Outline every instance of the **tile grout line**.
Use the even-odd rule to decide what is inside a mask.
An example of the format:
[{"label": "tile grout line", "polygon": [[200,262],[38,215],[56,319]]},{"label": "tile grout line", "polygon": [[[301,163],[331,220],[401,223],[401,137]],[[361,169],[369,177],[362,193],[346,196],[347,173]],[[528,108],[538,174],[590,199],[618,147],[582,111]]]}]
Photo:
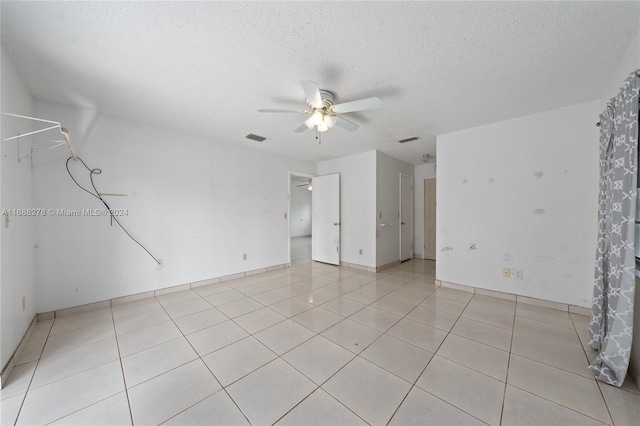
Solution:
[{"label": "tile grout line", "polygon": [[45,342],[43,346],[39,356],[37,360],[35,360],[36,364],[28,384],[27,388],[24,393],[24,396],[21,403],[15,419],[13,424],[16,425],[24,407],[26,400],[34,378],[43,353],[50,336],[51,330],[52,330],[55,319],[54,319],[45,339]]},{"label": "tile grout line", "polygon": [[[261,366],[230,384],[226,387],[221,385],[221,389],[224,389],[228,397],[233,401],[235,405],[247,420],[249,420],[244,413],[226,390],[227,387],[240,380],[259,369],[279,358],[301,374],[306,378],[309,379],[306,375],[298,370],[282,358],[285,354],[300,346],[317,336],[324,337],[320,334],[322,333],[347,319],[351,319],[364,327],[370,328],[381,333],[378,337],[374,339],[371,343],[354,355],[350,360],[331,376],[320,385],[316,385],[315,389],[311,392],[279,418],[278,421],[285,417],[293,410],[305,401],[312,395],[320,389],[327,393],[333,399],[359,418],[362,418],[334,396],[321,387],[330,380],[356,358],[359,357],[373,364],[377,367],[386,372],[405,381],[403,378],[393,373],[373,362],[366,359],[362,355],[367,349],[385,335],[389,336],[395,339],[398,339],[387,334],[390,330],[402,320],[407,319],[414,321],[416,321],[407,317],[422,303],[430,297],[434,295],[441,286],[436,286],[435,290],[431,292],[428,296],[424,297],[420,303],[407,312],[404,316],[400,316],[400,318],[384,331],[382,332],[365,324],[355,320],[352,317],[364,309],[371,307],[375,309],[380,309],[378,308],[371,306],[379,300],[384,298],[405,287],[411,283],[415,283],[418,278],[427,272],[423,272],[415,276],[410,280],[402,283],[402,285],[370,302],[348,316],[345,316],[338,314],[341,318],[338,323],[334,324],[319,332],[310,331],[314,333],[310,338],[303,341],[280,355],[274,352],[276,358]],[[448,331],[435,327],[438,330],[446,331],[446,334],[444,338],[440,343],[431,357],[414,382],[410,387],[408,391],[395,409],[389,420],[389,423],[395,417],[398,411],[414,387],[424,391],[424,390],[416,385],[417,382],[424,373],[427,368],[449,335],[453,334],[456,335],[452,330],[459,321],[465,311],[474,299],[474,295],[469,300],[460,314],[458,314],[455,321]],[[513,324],[513,329],[511,329],[511,336],[509,348],[509,356],[507,364],[507,375],[505,379],[505,387],[503,393],[501,412],[500,419],[501,424],[504,420],[504,415],[506,396],[506,392],[509,385],[508,381],[510,365],[513,355],[518,355],[512,352],[515,335],[515,323],[517,319],[517,307],[518,303],[516,301],[516,312],[514,313]],[[275,312],[283,316],[283,320],[271,325],[268,327],[255,333],[251,333],[249,332],[247,337],[254,337],[263,346],[264,346],[272,352],[272,350],[261,341],[254,336],[256,334],[275,326],[293,317],[302,313],[322,306],[322,304],[318,305],[315,305],[304,311],[296,313],[295,315],[290,316],[287,314],[283,314],[277,311],[273,308],[271,306],[282,301],[294,299],[302,300],[295,295],[291,295],[288,298],[262,307],[266,307]],[[42,359],[42,355],[51,335],[51,332],[53,328],[53,322],[45,340],[45,342],[40,352],[40,356],[38,358],[32,375],[26,390],[19,409],[16,416],[16,423],[20,416],[29,392],[33,390],[31,388],[39,364]],[[202,357],[193,347],[187,337],[177,325],[175,321],[180,318],[200,312],[200,310],[174,319],[166,310],[165,306],[154,296],[155,299],[163,310],[169,317],[173,323],[179,330],[183,338],[185,338],[200,360],[203,362]],[[594,418],[584,413],[549,400],[524,389],[514,386],[517,389],[546,401],[550,402],[553,404],[569,410],[585,417]],[[131,404],[129,400],[128,391],[126,384],[126,378],[124,377],[124,373],[117,332],[116,335],[116,341],[118,345],[118,354],[126,392],[130,418],[133,422]],[[334,300],[341,298],[350,293],[361,290],[365,286],[377,281],[375,278],[373,281],[369,281],[365,283],[360,283],[359,286],[354,288],[347,292],[337,294],[332,299],[328,300],[323,303],[328,303]],[[568,372],[583,378],[588,378],[586,377],[560,367],[558,367],[524,356],[522,357],[549,367],[558,369],[562,371]],[[578,332],[575,319],[570,315],[572,327],[577,336],[584,354],[586,355],[586,350],[580,339],[580,335]],[[614,424],[612,415],[606,400],[602,391],[602,387],[599,382],[596,381],[599,388],[599,392],[607,408],[611,422]],[[181,411],[169,417],[172,418],[189,409],[210,397],[217,392],[214,392],[213,394],[206,397]],[[341,279],[335,282],[326,283],[319,287],[310,289],[310,291],[320,290],[321,289],[328,286],[333,286],[340,283]],[[560,327],[557,324],[540,321],[534,318],[529,318],[525,316],[523,318],[536,322],[548,325]],[[462,410],[458,407],[434,395],[429,392],[425,391],[430,395],[461,411],[466,413],[466,411]],[[243,298],[253,300],[263,305],[263,303],[256,300],[251,296],[245,294],[234,288],[229,288],[235,291],[239,291],[243,296]],[[278,290],[290,284],[286,284],[278,287],[273,287],[268,290],[254,294],[256,295],[275,290]],[[194,289],[189,289],[195,292],[199,298],[206,300],[209,305],[213,306],[216,310],[218,308],[214,306]],[[497,327],[498,326],[479,320],[472,319],[470,320],[493,327]],[[452,360],[449,360],[452,362],[478,372],[486,376],[486,374]],[[223,312],[219,311],[226,319],[233,322],[244,330],[244,329],[236,323],[233,318],[226,316]],[[112,323],[115,330],[115,319],[113,309],[110,309]],[[81,409],[74,411],[74,413],[90,406],[99,403],[105,399],[95,402]],[[236,341],[214,351],[212,353],[227,347],[239,341]],[[493,348],[494,347],[482,342],[478,342],[472,339],[469,339],[480,344],[486,345]],[[426,308],[439,312],[443,312],[435,308],[428,307]],[[434,327],[431,324],[425,324],[419,321],[416,322],[427,326]],[[397,315],[392,312],[381,309],[380,311]],[[205,364],[214,377],[218,380],[206,363]],[[525,333],[525,336],[541,338],[538,336],[529,335]],[[418,347],[401,339],[399,339],[403,342],[416,347]],[[386,275],[390,275],[400,271],[395,270]],[[297,324],[306,329],[308,328],[302,324],[295,322]],[[333,272],[327,272],[317,276],[326,275]],[[636,394],[626,389],[622,389],[629,393]],[[352,353],[352,351],[340,345],[338,345]],[[73,413],[69,413],[61,418],[71,415]],[[180,302],[183,303],[187,303],[190,301]],[[331,313],[337,313],[330,310]],[[455,299],[446,299],[451,300],[455,301]],[[335,344],[332,340],[328,340]],[[176,368],[169,370],[168,371],[174,370]],[[568,329],[570,327],[563,327]],[[74,329],[70,332],[76,331]],[[158,346],[156,344],[152,347]],[[495,378],[487,375],[488,377]],[[373,292],[371,293],[375,294],[377,293]],[[159,374],[153,377],[159,376]],[[160,373],[165,374],[166,372]]]},{"label": "tile grout line", "polygon": [[[574,412],[586,417],[593,419],[599,422],[601,422],[600,420],[590,415],[559,403],[520,387],[512,384],[508,384],[508,373],[507,376],[507,381],[505,384],[512,387],[541,399],[549,402],[555,405]],[[569,373],[580,378],[589,380],[589,378],[568,370],[553,365],[547,364],[541,361],[517,354],[513,353],[510,349],[509,365],[513,355],[529,360],[533,362],[547,366],[551,368],[560,370],[564,372]],[[610,417],[612,421],[611,423],[613,426],[613,419],[610,412],[600,388],[598,385],[599,390],[608,412]],[[579,335],[577,335],[577,330],[572,318],[572,323],[574,331],[575,331],[580,343]],[[548,339],[544,339],[551,342],[556,345],[562,344]],[[541,338],[524,333],[523,335],[536,338]],[[525,318],[530,320],[540,322],[540,321]],[[585,350],[581,343],[583,351]],[[504,409],[504,400],[503,402],[503,411]],[[515,334],[515,326],[514,328],[514,336]],[[572,346],[565,345],[564,346],[570,347]],[[590,378],[594,380],[596,379]],[[512,340],[513,342],[513,335]],[[506,390],[505,395],[506,397]],[[597,380],[596,383],[597,386]]]},{"label": "tile grout line", "polygon": [[[383,336],[392,328],[402,320],[406,318],[419,304],[414,307],[414,308],[407,312],[404,316],[400,316],[400,318],[384,332],[380,332],[379,330],[371,328],[365,324],[360,323],[357,321],[361,325],[381,333],[381,334],[368,345],[358,353],[354,353],[355,356],[349,361],[346,363],[334,373],[319,385],[318,389],[321,389],[348,409],[355,414],[360,418],[367,423],[366,420],[362,419],[358,414],[354,412],[341,401],[337,400],[331,393],[325,390],[321,387],[335,376],[354,360],[357,358],[360,358],[367,362],[371,363],[377,367],[398,378],[410,384],[410,382],[408,382],[404,379],[391,372],[375,363],[372,362],[361,356],[363,352],[377,341]],[[364,307],[348,316],[343,318],[340,322],[341,322],[368,307],[372,307],[373,303],[387,296],[397,290],[403,287],[411,281],[403,284],[399,287],[379,298],[374,300]],[[413,387],[414,386],[410,386],[409,389],[398,406],[396,408],[389,419],[387,423],[391,421],[396,412],[402,404]],[[435,292],[435,290],[424,298],[420,303],[425,300]],[[366,283],[359,287],[358,289],[366,285],[370,283]],[[345,349],[353,353],[350,349],[342,347]],[[392,313],[381,309],[380,310],[384,312]],[[408,342],[404,342],[411,345],[417,347]],[[332,341],[335,345],[337,343]],[[420,376],[419,374],[416,382]],[[331,326],[326,329],[332,328]],[[351,290],[356,291],[357,289]],[[373,307],[375,309],[379,309],[374,307]],[[334,326],[338,324],[337,322]],[[431,358],[427,364],[430,362]],[[423,350],[425,349],[419,348]],[[301,372],[303,375],[305,374]],[[332,340],[327,339],[330,341]],[[295,368],[294,366],[291,367]],[[320,333],[317,334],[320,335]],[[399,340],[404,341],[400,339]],[[354,321],[356,320],[351,320]],[[323,337],[325,336],[320,336]],[[394,336],[389,336],[392,337]],[[340,346],[342,345],[337,345]]]},{"label": "tile grout line", "polygon": [[[188,410],[206,399],[207,399],[214,395],[220,391],[224,391],[229,398],[242,414],[249,424],[251,424],[247,416],[228,392],[225,386],[223,386],[221,382],[203,359],[203,357],[193,346],[191,342],[180,328],[175,322],[175,320],[166,310],[164,305],[158,300],[158,302],[174,324],[174,325],[182,335],[182,337],[191,348],[213,377],[220,386],[222,388],[212,394],[207,396],[172,416],[162,421],[164,423],[171,419]],[[181,367],[191,362],[190,361],[186,363],[164,372],[147,380],[151,380],[163,374]],[[193,291],[202,299],[209,303],[213,308],[218,309],[198,293]],[[229,320],[232,320],[222,312],[217,310]],[[226,347],[236,342],[230,344],[223,347]]]},{"label": "tile grout line", "polygon": [[[277,357],[273,360],[269,361],[265,366],[279,358],[282,361],[299,373],[308,380],[316,386],[314,390],[307,395],[279,418],[277,419],[275,423],[279,421],[310,397],[313,394],[319,390],[321,390],[326,393],[349,411],[361,419],[366,423],[368,423],[357,414],[328,392],[322,388],[322,385],[328,381],[340,371],[354,359],[358,357],[358,354],[354,354],[354,357],[323,382],[322,384],[318,384],[312,380],[305,374],[294,366],[289,363],[283,356],[288,353],[312,339],[318,336],[325,339],[327,338],[320,334],[332,327],[348,318],[336,313],[332,311],[328,311],[341,316],[343,318],[335,324],[331,325],[324,329],[319,332],[317,332],[308,328],[304,325],[297,322],[291,319],[292,317],[308,311],[313,309],[321,307],[322,304],[327,303],[331,301],[341,297],[350,292],[359,289],[363,286],[369,284],[369,281],[350,291],[342,294],[339,294],[332,298],[326,301],[321,304],[313,304],[314,306],[304,311],[298,313],[289,317],[285,316],[285,320],[281,321],[255,333],[250,333],[250,336],[253,337],[264,346],[272,352],[274,352],[257,338],[254,335],[269,328],[270,328],[287,320],[291,320],[306,329],[311,331],[314,335],[308,339],[301,342],[288,350],[281,355],[274,353]],[[324,287],[337,284],[341,281],[339,280],[330,282],[315,288],[311,287],[311,292],[316,290],[320,290]],[[242,377],[233,382],[229,386],[256,371],[256,369]],[[294,298],[302,300],[296,295],[284,300],[288,300]],[[270,309],[275,312],[282,315],[282,314],[269,307],[272,305],[265,305]],[[343,347],[344,349],[352,353],[354,353],[348,349]],[[301,279],[299,282],[305,281],[307,279]],[[281,286],[275,288],[278,289],[285,286]],[[328,274],[322,274],[317,276],[328,275]],[[371,304],[365,306],[361,309],[363,309]],[[336,343],[326,339],[334,344]],[[355,274],[350,276],[358,275],[358,273]],[[292,284],[286,284],[287,286]],[[258,368],[258,369],[264,367],[264,366]],[[251,296],[246,296],[252,298]],[[339,345],[337,345],[341,347],[343,346]],[[361,325],[365,326],[364,324]]]},{"label": "tile grout line", "polygon": [[132,425],[135,425],[134,421],[133,416],[131,405],[125,373],[122,359],[122,355],[120,349],[118,334],[116,330],[115,321],[113,314],[113,310],[110,306],[113,327],[115,336],[116,344],[118,352],[118,358],[121,370],[125,394],[127,401],[127,406],[129,411],[129,415]]},{"label": "tile grout line", "polygon": [[[80,408],[76,410],[65,414],[59,418],[51,421],[50,423],[61,420],[62,419],[108,399],[118,394],[110,395],[102,399]],[[105,365],[113,361],[113,360],[72,374],[42,385],[35,389],[37,389],[52,384],[58,381],[66,379],[75,375],[80,374]],[[118,360],[120,364],[123,380],[124,385],[125,383],[125,392],[126,390],[126,382],[124,376],[124,372],[122,367],[120,354],[118,348]],[[112,321],[112,325],[114,329],[114,337],[116,341],[116,345],[118,345],[117,338],[115,331],[115,323],[111,309],[109,307]],[[51,334],[56,319],[54,319],[51,328],[47,337],[47,342]],[[105,339],[94,343],[102,342],[109,339]],[[86,347],[90,345],[84,345],[78,348]],[[129,406],[129,413],[131,418],[131,411]],[[70,333],[78,330],[73,330],[68,332]],[[44,352],[44,345],[41,354]],[[68,351],[63,351],[61,353],[70,352]],[[127,401],[129,404],[128,396],[127,394]],[[79,315],[84,313],[82,312],[77,314]],[[63,332],[57,335],[65,334]],[[41,358],[39,358],[38,363],[37,367]],[[35,376],[35,369],[34,371],[34,378]],[[56,355],[55,353],[52,357]]]},{"label": "tile grout line", "polygon": [[[592,377],[596,384],[599,393],[605,405],[608,414],[611,421],[611,425],[615,425],[615,422],[613,418],[612,412],[602,390],[602,388],[598,380]],[[589,365],[592,363],[590,361],[583,343],[577,330],[574,322],[573,317],[570,316],[571,321],[575,332],[584,354],[586,358]]]},{"label": "tile grout line", "polygon": [[[438,347],[435,351],[430,359],[417,377],[402,401],[398,406],[387,423],[388,426],[389,424],[400,408],[411,391],[415,388],[417,388],[426,393],[434,397],[452,407],[484,423],[487,423],[468,412],[446,400],[418,386],[417,383],[433,360],[441,346],[448,337],[460,318],[461,318],[464,311],[468,306],[473,298],[473,295],[466,303],[464,309],[458,315],[456,320]],[[437,289],[442,288],[446,288],[448,287],[437,286],[432,295],[436,293]],[[463,367],[470,368],[465,366]],[[461,364],[455,363],[461,365]]]},{"label": "tile grout line", "polygon": [[502,425],[504,420],[504,411],[505,407],[506,395],[509,379],[509,375],[511,362],[513,345],[513,341],[515,334],[515,326],[517,315],[517,300],[514,305],[514,315],[512,325],[511,337],[509,347],[509,356],[507,362],[507,367],[503,390],[502,403],[500,414],[499,424]]},{"label": "tile grout line", "polygon": [[[366,327],[381,333],[381,334],[368,345],[358,353],[355,353],[349,349],[344,347],[321,335],[325,331],[332,327],[349,318],[364,309],[370,306],[378,300],[388,295],[393,292],[393,291],[371,302],[370,303],[347,317],[344,317],[337,323],[328,327],[324,330],[318,333],[313,337],[302,342],[283,354],[284,355],[289,352],[300,346],[313,338],[317,336],[324,338],[350,352],[355,356],[352,358],[319,385],[318,385],[305,374],[294,366],[289,363],[281,356],[279,356],[282,360],[293,368],[313,383],[317,385],[317,388],[297,404],[288,411],[275,422],[282,420],[289,412],[290,412],[298,406],[312,394],[319,389],[323,390],[325,392],[330,396],[337,401],[346,408],[357,416],[357,417],[362,419],[365,423],[369,424],[369,423],[343,403],[336,398],[329,392],[325,390],[322,386],[330,380],[341,371],[354,360],[359,357],[366,361],[371,363],[377,367],[398,378],[406,382],[404,379],[391,372],[380,366],[366,359],[361,357],[360,354],[373,344],[384,335],[387,333],[385,332],[381,332],[368,326],[364,324],[358,323],[365,327]],[[387,330],[387,331],[397,324],[400,321],[406,317],[415,307],[411,311],[407,312],[404,317],[402,317],[391,326]],[[350,291],[355,291],[366,285],[371,284],[368,282],[364,283],[359,287]],[[349,292],[342,294],[331,300],[334,300],[349,293]],[[410,281],[398,287],[398,289],[409,283]],[[423,299],[426,300],[433,292]],[[407,393],[411,390],[411,386]],[[395,409],[397,410],[401,404]],[[320,308],[320,305],[316,306]],[[404,401],[405,395],[402,401]],[[386,313],[387,311],[382,310]],[[337,314],[341,317],[342,315]],[[328,301],[324,303],[328,303]]]},{"label": "tile grout line", "polygon": [[[387,296],[395,291],[416,280],[420,275],[424,274],[424,272],[415,276],[413,279],[406,282],[399,287],[388,293],[384,295],[379,298],[374,300],[367,305],[365,305],[360,309],[347,317],[343,316],[341,322],[345,319],[349,318],[355,314],[356,313],[365,308],[370,306],[378,300],[386,296]],[[342,297],[346,294],[350,293],[350,292],[358,290],[362,287],[369,284],[374,281],[367,281],[360,284],[359,287],[353,289],[345,293],[339,294],[335,296],[332,300]],[[168,314],[164,305],[154,296],[154,297],[159,304],[160,306],[165,312],[176,326],[174,318],[169,315]],[[115,318],[113,315],[113,309],[110,309],[112,324],[114,327],[114,332],[115,330]],[[125,374],[124,373],[122,363],[122,357],[120,351],[119,344],[118,346],[119,354],[119,358],[121,366],[121,370],[123,371],[123,375]],[[285,319],[284,320],[272,325],[273,326],[274,326],[286,320],[292,318],[285,315],[284,314]],[[394,323],[394,326],[398,322],[406,317],[415,307],[413,309],[408,312],[405,316],[400,318],[399,320]],[[369,346],[379,339],[382,335],[386,334],[386,330],[384,333],[383,331],[380,336],[369,345],[367,347]],[[320,335],[323,331],[317,333],[312,330],[310,330],[314,333],[314,337]],[[337,283],[339,283],[339,281],[335,282],[331,283],[325,284],[325,286],[329,285],[333,285]],[[428,294],[430,295],[424,297],[423,301],[425,300],[435,292],[432,292]],[[123,377],[125,381],[125,389],[127,392],[127,399],[128,397],[128,390],[126,387],[126,379]],[[130,401],[128,401],[129,403],[130,416],[132,416],[132,414],[130,405]],[[198,297],[203,299],[205,298],[196,292],[195,292],[198,296]],[[252,297],[245,294],[244,293],[244,297],[252,299]],[[186,334],[185,336],[181,329],[180,331],[181,333],[184,338],[186,338]],[[319,307],[321,305],[317,305],[308,309],[312,309],[316,307]],[[369,326],[360,323],[361,325],[365,327],[370,328]],[[287,299],[284,300],[286,300],[294,298],[296,296],[292,296]],[[254,336],[255,333],[249,333],[250,336]],[[118,342],[118,336],[116,333],[116,342]],[[298,345],[296,347],[303,343],[309,340],[310,339],[308,339],[303,342],[302,342]],[[358,356],[359,356],[359,354],[355,354],[354,358]],[[387,332],[389,329],[393,327],[393,325],[387,329]],[[187,303],[190,301],[186,301],[184,302],[180,302],[183,303]],[[359,352],[362,353],[366,348]],[[397,377],[394,373],[388,372],[392,374]],[[281,358],[281,356],[276,355],[277,357]],[[199,358],[203,358],[198,354]],[[234,320],[228,317],[227,317],[230,320]],[[333,326],[329,326],[327,329],[332,327]],[[207,301],[210,305],[212,304],[211,303]],[[188,341],[190,345],[190,343],[187,338],[187,343]],[[300,325],[304,327],[302,324],[298,324]],[[197,351],[194,350],[197,355]],[[291,350],[295,348],[295,347],[290,349]],[[270,307],[268,306],[270,305],[266,306],[264,307]],[[260,343],[264,345],[261,341]],[[271,291],[269,290],[264,290],[267,291]],[[384,370],[384,368],[380,367],[381,368]],[[387,312],[385,311],[383,310],[383,312]],[[272,308],[269,309],[273,310]],[[325,302],[326,303],[330,301]],[[417,304],[416,307],[418,306]],[[186,314],[189,315],[191,314]]]}]

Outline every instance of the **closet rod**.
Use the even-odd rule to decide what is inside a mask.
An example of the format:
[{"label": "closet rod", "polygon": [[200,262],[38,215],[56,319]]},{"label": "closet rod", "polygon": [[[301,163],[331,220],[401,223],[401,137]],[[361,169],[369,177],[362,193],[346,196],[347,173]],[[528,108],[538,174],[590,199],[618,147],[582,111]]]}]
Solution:
[{"label": "closet rod", "polygon": [[73,149],[69,135],[69,132],[67,128],[61,126],[61,123],[54,121],[21,115],[5,112],[3,112],[4,115],[36,121],[53,124],[55,125],[46,128],[15,136],[3,139],[2,141],[8,141],[35,134],[54,129],[59,129],[63,136],[73,159],[78,160]]}]

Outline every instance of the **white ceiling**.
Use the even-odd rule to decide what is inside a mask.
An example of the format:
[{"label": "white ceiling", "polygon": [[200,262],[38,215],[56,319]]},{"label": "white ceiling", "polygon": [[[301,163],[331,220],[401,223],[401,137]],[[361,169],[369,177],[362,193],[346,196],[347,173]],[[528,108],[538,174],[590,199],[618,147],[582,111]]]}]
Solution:
[{"label": "white ceiling", "polygon": [[[312,161],[376,149],[413,164],[420,164],[423,153],[435,154],[436,135],[599,98],[607,79],[627,51],[640,26],[640,2],[188,2],[1,2],[1,38],[33,96],[205,135],[216,141],[252,147]],[[336,127],[323,134],[322,144],[317,143],[314,132],[294,133],[303,116],[256,113],[258,108],[304,108],[306,99],[298,81],[310,80],[335,93],[337,103],[378,95],[384,101],[381,109],[346,115],[362,127],[352,133]],[[244,138],[249,132],[267,137],[261,144]],[[419,140],[401,145],[396,141],[417,135]]]}]

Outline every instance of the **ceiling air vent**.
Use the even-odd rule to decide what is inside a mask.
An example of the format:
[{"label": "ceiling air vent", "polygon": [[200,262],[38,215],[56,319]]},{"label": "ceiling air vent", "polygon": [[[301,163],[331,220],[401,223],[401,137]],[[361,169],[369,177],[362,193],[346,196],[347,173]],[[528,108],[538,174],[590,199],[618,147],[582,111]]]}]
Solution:
[{"label": "ceiling air vent", "polygon": [[258,142],[262,142],[267,139],[264,137],[253,134],[249,134],[245,137],[248,139],[253,140]]},{"label": "ceiling air vent", "polygon": [[413,137],[407,138],[408,139],[404,139],[397,141],[400,143],[406,143],[412,141],[420,139],[416,136]]}]

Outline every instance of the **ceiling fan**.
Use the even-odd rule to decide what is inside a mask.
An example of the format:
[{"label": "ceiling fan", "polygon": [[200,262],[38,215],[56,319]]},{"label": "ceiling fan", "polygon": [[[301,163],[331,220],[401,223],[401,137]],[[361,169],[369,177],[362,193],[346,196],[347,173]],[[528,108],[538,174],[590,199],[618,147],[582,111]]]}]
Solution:
[{"label": "ceiling fan", "polygon": [[307,180],[299,183],[295,186],[297,187],[306,187],[310,192],[312,189],[312,180],[310,179]]},{"label": "ceiling fan", "polygon": [[422,155],[422,160],[423,162],[428,163],[432,161],[433,159],[433,162],[436,162],[436,160],[435,156],[427,153],[426,153]]},{"label": "ceiling fan", "polygon": [[301,126],[294,131],[300,133],[313,128],[315,126],[318,132],[324,132],[336,125],[350,131],[356,131],[359,127],[357,124],[341,116],[342,114],[378,108],[382,105],[382,101],[378,97],[373,97],[334,105],[334,96],[332,92],[319,89],[318,84],[312,81],[303,80],[300,83],[305,93],[307,100],[307,104],[310,110],[263,109],[259,109],[258,112],[265,113],[289,113],[306,114],[310,115]]}]

